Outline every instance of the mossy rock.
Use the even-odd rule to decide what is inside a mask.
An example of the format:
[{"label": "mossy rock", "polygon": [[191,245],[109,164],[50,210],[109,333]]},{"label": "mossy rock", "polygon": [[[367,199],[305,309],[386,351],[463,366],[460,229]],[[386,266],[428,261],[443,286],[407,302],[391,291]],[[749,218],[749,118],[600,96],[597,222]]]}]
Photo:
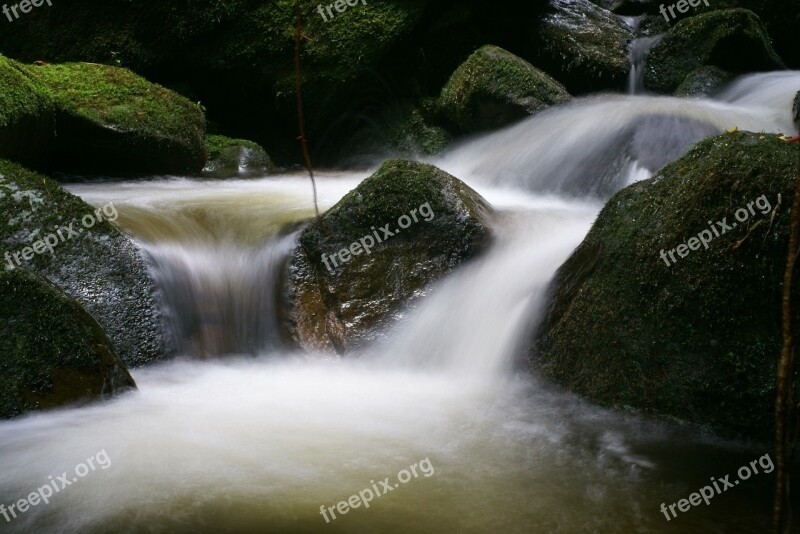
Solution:
[{"label": "mossy rock", "polygon": [[564,87],[549,76],[526,61],[497,46],[487,45],[474,52],[453,74],[442,90],[440,100],[442,112],[465,133],[496,129],[560,103],[568,101],[571,97]]},{"label": "mossy rock", "polygon": [[135,383],[116,353],[101,326],[73,299],[45,279],[22,269],[0,270],[0,419],[9,418],[29,412],[107,397],[135,388]]},{"label": "mossy rock", "polygon": [[[740,132],[708,138],[651,178],[625,188],[610,199],[583,242],[556,274],[551,291],[551,298],[531,352],[532,365],[545,376],[594,402],[617,407],[633,407],[650,414],[684,420],[714,429],[724,435],[769,439],[773,434],[776,362],[781,350],[781,311],[783,274],[787,256],[791,205],[798,177],[796,164],[800,147],[783,142],[776,135]],[[705,231],[706,248],[694,238]],[[798,302],[800,287],[795,283],[793,301]],[[718,237],[708,227],[712,225],[721,233]],[[796,319],[800,318],[800,308],[794,307]]]},{"label": "mossy rock", "polygon": [[205,138],[208,155],[208,159],[202,173],[204,177],[223,178],[261,176],[272,174],[275,170],[274,166],[265,150],[259,144],[243,139],[234,139],[218,135],[209,135]]},{"label": "mossy rock", "polygon": [[[309,349],[335,350],[340,353],[346,353],[373,340],[408,306],[425,293],[429,285],[485,249],[491,241],[489,222],[492,210],[480,195],[454,177],[430,165],[400,160],[388,160],[378,170],[321,217],[303,230],[289,266],[288,328],[297,344]],[[337,254],[345,249],[351,249],[351,256]],[[384,233],[384,228],[395,235],[389,236]]]},{"label": "mossy rock", "polygon": [[427,122],[422,111],[415,109],[406,115],[405,119],[393,125],[390,129],[389,148],[405,155],[414,156],[431,156],[441,153],[452,141],[452,135],[442,127],[432,125]]},{"label": "mossy rock", "polygon": [[704,66],[696,69],[689,74],[675,91],[675,96],[682,97],[706,97],[711,96],[733,80],[734,76],[727,72],[715,66]]},{"label": "mossy rock", "polygon": [[630,68],[628,46],[635,36],[632,28],[611,12],[595,5],[587,0],[551,0],[549,12],[542,17],[534,31],[537,52],[536,63],[564,85],[573,94],[590,92],[607,89],[623,88]]},{"label": "mossy rock", "polygon": [[685,19],[676,24],[650,52],[645,73],[645,84],[648,89],[663,93],[673,93],[690,73],[701,66],[712,65],[730,72],[755,72],[786,68],[774,50],[766,28],[758,16],[751,11],[743,9],[732,9],[702,14]]},{"label": "mossy rock", "polygon": [[[0,225],[0,251],[4,268],[21,266],[49,279],[82,304],[100,323],[108,333],[116,351],[128,366],[133,367],[164,358],[171,349],[164,331],[157,290],[149,276],[146,261],[135,244],[109,221],[119,215],[115,206],[106,204],[102,222],[97,222],[96,209],[63,189],[54,181],[11,162],[0,160],[0,211],[5,218]],[[23,255],[23,250],[49,235],[55,235],[59,242],[53,246],[53,253],[46,249],[42,253],[27,251],[28,260]],[[77,237],[66,230],[70,224]],[[84,217],[87,224],[92,223],[91,229],[84,226]]]},{"label": "mossy rock", "polygon": [[72,173],[120,175],[177,174],[197,174],[203,167],[207,156],[204,142],[205,128],[205,117],[199,106],[174,92],[152,83],[126,69],[91,63],[69,63],[28,67],[31,76],[48,86],[56,104],[58,137],[54,164],[57,170]]},{"label": "mossy rock", "polygon": [[0,158],[10,159],[24,163],[44,165],[48,163],[55,135],[55,107],[47,87],[29,74],[23,65],[0,55]]}]

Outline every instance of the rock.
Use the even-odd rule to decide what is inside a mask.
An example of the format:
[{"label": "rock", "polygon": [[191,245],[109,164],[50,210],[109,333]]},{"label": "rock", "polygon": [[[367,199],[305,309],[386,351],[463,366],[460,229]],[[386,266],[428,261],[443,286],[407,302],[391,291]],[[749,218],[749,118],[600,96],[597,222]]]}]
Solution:
[{"label": "rock", "polygon": [[568,101],[571,97],[564,87],[545,73],[518,57],[496,46],[487,45],[474,52],[453,74],[441,92],[440,103],[443,113],[464,132],[497,129],[554,105]]},{"label": "rock", "polygon": [[265,150],[258,144],[247,140],[230,138],[217,135],[207,135],[206,144],[208,155],[208,159],[202,173],[204,177],[223,178],[261,176],[271,174],[276,170]]},{"label": "rock", "polygon": [[48,86],[56,103],[56,118],[57,140],[54,167],[62,172],[113,175],[195,174],[200,172],[205,162],[205,117],[200,107],[179,95],[146,80],[125,69],[104,65],[84,63],[34,66],[26,68],[32,77]]},{"label": "rock", "polygon": [[107,397],[137,388],[134,381],[117,355],[103,329],[77,302],[47,280],[22,269],[10,271],[0,270],[0,420],[37,410],[59,407],[74,403]]},{"label": "rock", "polygon": [[727,72],[717,67],[711,66],[704,66],[696,69],[689,74],[675,91],[675,96],[684,97],[706,97],[711,96],[733,80],[734,76]]},{"label": "rock", "polygon": [[635,36],[632,28],[612,13],[585,0],[551,0],[551,9],[540,21],[536,29],[538,56],[535,62],[562,83],[574,94],[623,87],[629,71],[628,46]]},{"label": "rock", "polygon": [[424,117],[421,111],[416,109],[409,112],[404,119],[392,125],[390,132],[389,147],[404,155],[415,156],[433,156],[443,151],[452,141],[452,137],[448,131],[443,128],[429,124]]},{"label": "rock", "polygon": [[[781,350],[781,289],[788,248],[789,214],[797,177],[797,147],[781,141],[776,135],[741,132],[707,138],[681,158],[660,170],[653,178],[625,188],[610,199],[585,239],[554,277],[550,300],[531,351],[531,364],[545,376],[594,402],[617,407],[634,407],[647,413],[677,418],[713,428],[722,434],[771,439],[774,416],[775,365]],[[690,244],[700,250],[681,249],[688,255],[672,252],[678,262],[669,260],[669,252],[705,230],[708,249],[696,241]],[[741,208],[749,214],[745,223],[735,217]],[[708,227],[712,225],[720,231],[718,238]],[[726,233],[717,221],[732,227]],[[793,308],[800,319],[800,307]]]},{"label": "rock", "polygon": [[[341,354],[362,346],[379,335],[408,305],[424,294],[429,284],[440,279],[459,265],[483,251],[491,241],[488,223],[492,210],[480,195],[452,176],[430,165],[400,160],[388,160],[377,171],[320,218],[303,230],[289,266],[289,330],[296,343],[307,349],[335,350]],[[347,248],[357,255],[338,255]],[[382,228],[398,235],[387,236]],[[383,242],[377,243],[376,234]],[[406,230],[399,227],[410,224]]]},{"label": "rock", "polygon": [[795,97],[793,105],[793,109],[794,123],[798,130],[798,133],[800,133],[800,92],[798,92]]},{"label": "rock", "polygon": [[53,101],[48,92],[47,87],[28,73],[24,66],[0,55],[0,159],[6,158],[30,164],[46,165],[49,161],[55,130],[55,110]]},{"label": "rock", "polygon": [[[116,352],[128,366],[133,367],[163,358],[171,350],[164,332],[157,290],[149,277],[146,261],[135,244],[108,221],[116,220],[118,213],[113,204],[107,204],[100,213],[104,220],[98,223],[91,221],[89,217],[97,217],[96,209],[63,189],[52,180],[13,163],[0,160],[0,211],[6,218],[0,229],[0,251],[3,268],[15,267],[14,252],[22,266],[50,280],[83,305],[105,329],[112,341]],[[42,254],[28,251],[28,261],[20,253],[51,233],[59,242],[54,244],[52,253],[46,248]],[[73,236],[67,230],[70,224],[79,235]],[[82,223],[84,216],[93,226],[89,229]],[[63,239],[59,239],[57,227],[61,227]]]},{"label": "rock", "polygon": [[663,93],[672,93],[692,71],[702,66],[712,65],[730,72],[748,72],[765,71],[786,68],[775,52],[764,24],[753,12],[743,9],[731,9],[698,15],[682,20],[673,27],[650,52],[645,74],[645,84],[648,89]]}]

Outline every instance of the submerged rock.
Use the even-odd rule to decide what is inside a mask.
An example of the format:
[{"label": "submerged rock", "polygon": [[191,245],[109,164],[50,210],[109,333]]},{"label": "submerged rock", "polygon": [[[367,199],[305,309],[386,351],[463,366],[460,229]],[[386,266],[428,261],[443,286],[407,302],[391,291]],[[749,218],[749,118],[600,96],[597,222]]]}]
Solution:
[{"label": "submerged rock", "polygon": [[[4,269],[24,267],[49,279],[82,304],[107,331],[116,351],[127,365],[132,367],[163,358],[168,351],[167,338],[163,331],[160,307],[156,289],[148,274],[147,264],[136,245],[109,221],[115,221],[119,214],[111,203],[98,210],[61,188],[56,182],[13,163],[0,160],[0,211],[6,218],[0,225],[0,252]],[[34,244],[45,239],[51,235],[52,250]],[[83,220],[92,227],[85,227]]]},{"label": "submerged rock", "polygon": [[[535,369],[574,392],[605,405],[636,408],[651,414],[673,417],[713,428],[721,433],[768,439],[772,435],[776,362],[781,350],[781,293],[788,246],[790,208],[795,189],[798,147],[782,142],[776,135],[742,132],[707,138],[678,160],[664,167],[651,179],[627,187],[610,199],[584,241],[556,274],[549,307],[538,330],[530,358]],[[800,288],[796,285],[795,302],[799,302]],[[794,311],[800,319],[800,306]]]},{"label": "submerged rock", "polygon": [[497,46],[487,45],[474,52],[453,74],[442,90],[440,100],[442,112],[464,132],[497,129],[554,105],[568,101],[571,97],[564,87],[549,76],[526,61]]},{"label": "submerged rock", "polygon": [[57,139],[54,166],[62,172],[113,175],[184,174],[198,174],[205,163],[205,117],[199,106],[174,92],[152,83],[126,69],[91,63],[71,63],[67,64],[26,67],[31,76],[48,87],[55,101]]},{"label": "submerged rock", "polygon": [[234,139],[217,135],[209,135],[205,138],[208,155],[208,159],[202,173],[205,176],[215,178],[225,178],[259,176],[267,175],[274,172],[274,166],[265,150],[259,145],[251,141],[240,139]]},{"label": "submerged rock", "polygon": [[45,279],[22,269],[10,271],[0,270],[0,419],[12,417],[32,411],[58,407],[74,403],[106,397],[136,388],[134,381],[117,355],[101,326],[73,299]]},{"label": "submerged rock", "polygon": [[429,285],[485,249],[491,241],[489,226],[491,208],[479,194],[452,176],[430,165],[400,160],[389,160],[319,219],[311,223],[301,234],[289,268],[289,330],[296,343],[308,349],[334,350],[343,353],[361,346],[375,337],[425,291]]},{"label": "submerged rock", "polygon": [[702,14],[682,20],[671,29],[650,52],[645,74],[645,84],[648,89],[664,93],[672,93],[692,71],[702,66],[712,65],[730,72],[747,72],[768,71],[786,67],[773,49],[767,30],[757,15],[747,9],[730,9]]},{"label": "submerged rock", "polygon": [[684,97],[706,97],[712,95],[723,87],[735,77],[727,72],[715,66],[704,66],[696,69],[687,75],[685,79],[675,91],[675,96]]},{"label": "submerged rock", "polygon": [[53,101],[46,86],[28,73],[25,67],[19,63],[0,55],[0,159],[6,158],[34,165],[43,166],[48,163],[55,135],[55,109]]},{"label": "submerged rock", "polygon": [[538,56],[537,63],[567,87],[573,94],[608,89],[622,88],[630,69],[628,46],[635,36],[632,28],[611,12],[595,5],[587,0],[551,0],[549,13],[544,16],[536,29]]}]

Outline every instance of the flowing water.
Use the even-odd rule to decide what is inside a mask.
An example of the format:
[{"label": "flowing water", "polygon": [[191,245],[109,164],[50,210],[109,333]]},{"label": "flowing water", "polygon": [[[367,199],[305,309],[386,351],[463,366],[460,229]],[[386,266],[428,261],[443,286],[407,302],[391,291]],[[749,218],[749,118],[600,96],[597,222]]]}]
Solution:
[{"label": "flowing water", "polygon": [[[171,331],[182,350],[182,358],[160,365],[132,371],[140,390],[106,403],[34,415],[0,423],[0,503],[10,504],[104,449],[110,462],[8,523],[0,515],[0,532],[104,533],[109,532],[512,532],[762,532],[769,523],[772,479],[762,474],[667,523],[659,504],[671,504],[767,452],[762,447],[726,442],[685,429],[595,407],[521,372],[520,361],[549,279],[587,232],[603,201],[616,189],[648,175],[704,136],[732,127],[794,133],[789,116],[791,97],[800,87],[800,72],[738,80],[717,101],[641,96],[602,96],[578,100],[495,133],[468,141],[433,161],[482,193],[497,209],[496,243],[486,255],[443,280],[378,343],[349,360],[288,350],[280,344],[276,306],[283,267],[296,238],[297,226],[313,213],[308,182],[301,175],[226,181],[170,179],[74,185],[70,189],[98,207],[113,201],[120,215],[118,224],[132,234],[153,261],[152,275],[162,289]],[[426,459],[432,469],[360,507],[326,522],[320,511],[382,481]],[[319,180],[321,206],[326,210],[370,173],[324,173]]]}]

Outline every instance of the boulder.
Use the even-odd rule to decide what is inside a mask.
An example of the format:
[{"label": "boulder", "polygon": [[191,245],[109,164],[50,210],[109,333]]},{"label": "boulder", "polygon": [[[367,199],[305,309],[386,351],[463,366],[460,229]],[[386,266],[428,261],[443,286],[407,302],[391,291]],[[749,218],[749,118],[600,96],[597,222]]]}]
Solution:
[{"label": "boulder", "polygon": [[[776,362],[781,350],[781,317],[782,283],[787,254],[791,204],[797,180],[798,147],[785,143],[777,135],[740,132],[708,138],[651,178],[623,189],[608,201],[585,240],[558,271],[530,355],[533,368],[563,386],[597,403],[683,420],[714,429],[724,435],[770,439],[773,432]],[[800,302],[800,285],[795,284],[794,302]],[[800,318],[800,306],[794,306],[796,318]]]},{"label": "boulder", "polygon": [[704,66],[696,69],[687,75],[683,82],[679,85],[675,92],[675,96],[682,97],[706,97],[711,96],[733,80],[734,76],[727,72],[715,66]]},{"label": "boulder", "polygon": [[202,170],[206,159],[204,114],[200,107],[182,96],[150,82],[126,69],[91,63],[70,63],[68,64],[32,66],[27,68],[33,78],[49,87],[55,101],[57,139],[54,167],[62,172],[113,175],[196,174]]},{"label": "boulder", "polygon": [[564,87],[549,76],[522,59],[496,46],[487,45],[474,52],[453,74],[441,92],[440,105],[444,115],[466,133],[484,130],[497,129],[554,105],[568,101],[571,97]]},{"label": "boulder", "polygon": [[0,159],[10,159],[33,165],[47,166],[55,136],[55,109],[53,101],[46,86],[28,73],[24,66],[10,59],[0,56]]},{"label": "boulder", "polygon": [[731,72],[755,72],[786,68],[774,50],[768,33],[762,21],[751,11],[743,9],[730,9],[702,14],[682,20],[671,29],[650,52],[645,74],[645,84],[648,89],[663,93],[673,93],[691,72],[700,67],[710,65]]},{"label": "boulder", "polygon": [[794,123],[797,128],[800,134],[800,92],[798,92],[795,97],[793,104],[793,111]]},{"label": "boulder", "polygon": [[203,176],[214,178],[227,178],[261,176],[271,174],[276,170],[265,150],[259,145],[251,141],[240,139],[234,139],[217,135],[209,135],[205,138],[208,155],[208,159],[202,172]]},{"label": "boulder", "polygon": [[574,94],[623,87],[630,68],[628,45],[635,37],[633,29],[612,13],[585,0],[551,0],[549,12],[542,17],[535,29],[537,54],[536,63],[562,83]]},{"label": "boulder", "polygon": [[452,142],[452,136],[446,129],[429,123],[421,110],[415,109],[406,114],[400,121],[392,123],[389,133],[389,148],[405,155],[416,156],[432,156],[440,153]]},{"label": "boulder", "polygon": [[431,284],[485,249],[491,241],[489,226],[491,208],[479,194],[452,176],[430,165],[400,160],[387,160],[377,172],[365,180],[319,219],[314,221],[302,231],[289,268],[288,330],[296,343],[307,349],[335,350],[342,355],[373,340],[410,304],[423,295]]},{"label": "boulder", "polygon": [[45,279],[23,269],[0,270],[0,420],[29,412],[107,397],[136,388],[135,383],[100,325],[73,299]]},{"label": "boulder", "polygon": [[[0,160],[0,210],[7,218],[0,228],[0,252],[5,269],[23,267],[47,278],[81,303],[105,329],[112,341],[115,351],[129,367],[133,367],[164,358],[171,348],[164,330],[157,290],[149,276],[146,262],[137,246],[112,223],[120,215],[113,204],[103,205],[98,216],[97,209],[64,190],[55,181],[10,162]],[[34,244],[50,235],[59,242],[52,245],[53,251]]]}]

